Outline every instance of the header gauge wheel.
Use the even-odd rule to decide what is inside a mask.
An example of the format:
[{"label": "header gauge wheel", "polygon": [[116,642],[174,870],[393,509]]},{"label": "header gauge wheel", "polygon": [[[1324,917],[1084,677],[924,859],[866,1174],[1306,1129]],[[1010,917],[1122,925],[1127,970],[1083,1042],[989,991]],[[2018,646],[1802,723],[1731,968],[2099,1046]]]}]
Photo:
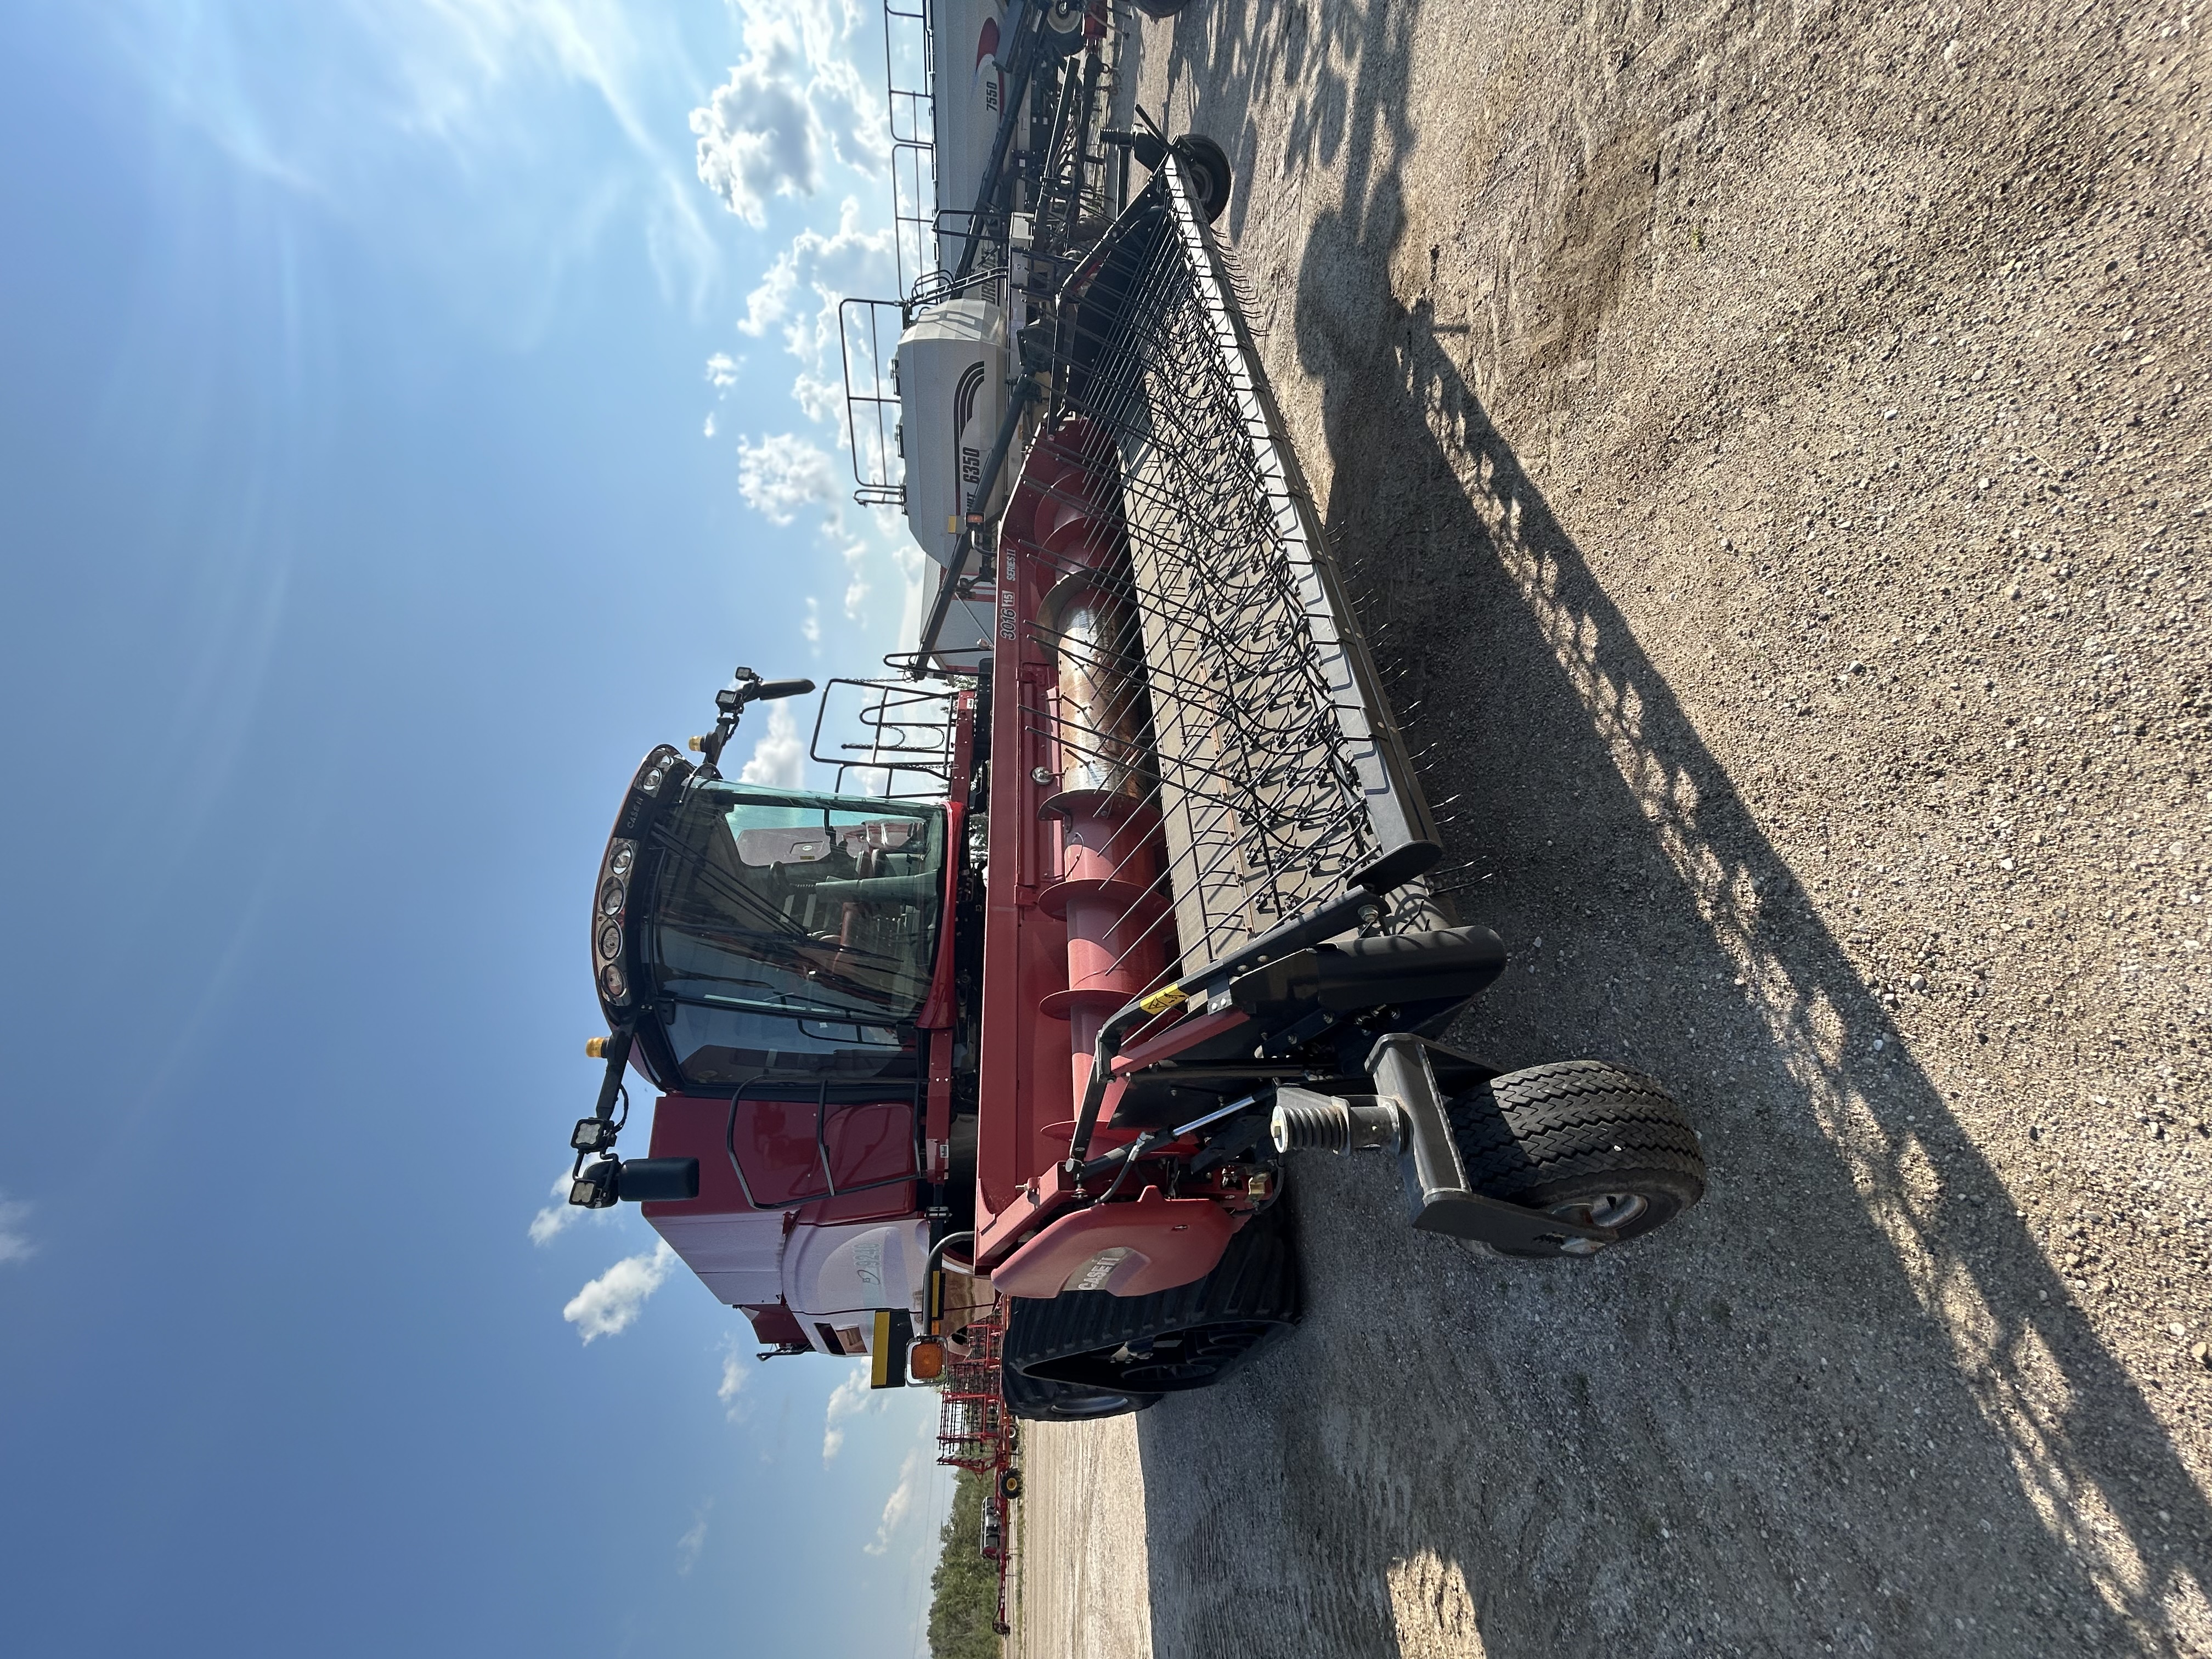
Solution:
[{"label": "header gauge wheel", "polygon": [[[1484,1194],[1585,1224],[1618,1229],[1622,1242],[1657,1229],[1697,1203],[1705,1193],[1705,1170],[1698,1138],[1683,1111],[1654,1079],[1606,1061],[1577,1060],[1538,1066],[1494,1079],[1449,1103],[1449,1119],[1471,1184]],[[1606,1247],[1597,1242],[1560,1236],[1554,1241],[1500,1253],[1539,1257],[1591,1255]]]},{"label": "header gauge wheel", "polygon": [[1185,171],[1193,194],[1201,206],[1209,223],[1218,221],[1230,203],[1234,180],[1233,168],[1224,149],[1212,138],[1200,134],[1188,134],[1174,142],[1173,150]]}]

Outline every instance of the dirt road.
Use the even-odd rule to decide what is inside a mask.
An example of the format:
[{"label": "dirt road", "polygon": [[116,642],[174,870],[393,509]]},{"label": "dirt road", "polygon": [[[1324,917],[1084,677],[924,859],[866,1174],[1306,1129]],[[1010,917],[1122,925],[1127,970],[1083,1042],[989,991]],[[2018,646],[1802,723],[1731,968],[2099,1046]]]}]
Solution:
[{"label": "dirt road", "polygon": [[[1143,1592],[1156,1656],[2212,1653],[2212,1299],[2208,1073],[2212,678],[2207,647],[2208,54],[2202,16],[2172,7],[1393,4],[1200,3],[1146,36],[1145,104],[1224,143],[1241,173],[1228,228],[1263,311],[1267,362],[1439,798],[1451,817],[1463,915],[1501,931],[1517,961],[1455,1036],[1510,1066],[1582,1054],[1620,1058],[1669,1080],[1700,1122],[1714,1176],[1707,1203],[1666,1235],[1593,1262],[1514,1267],[1402,1230],[1388,1169],[1320,1162],[1296,1200],[1312,1310],[1297,1338],[1230,1388],[1173,1400],[1136,1420],[1145,1538],[1134,1547],[1094,1523],[1091,1583],[1024,1651],[1076,1653],[1068,1631]],[[1097,1469],[1085,1482],[1035,1481],[1029,1508],[1079,1513],[1137,1499]]]},{"label": "dirt road", "polygon": [[1012,1659],[1152,1659],[1144,1498],[1145,1477],[1135,1418],[1121,1418],[1091,1425],[1024,1425],[1021,1468],[1031,1495],[1017,1504],[1018,1534],[1009,1598],[1015,1637],[1006,1646]]}]

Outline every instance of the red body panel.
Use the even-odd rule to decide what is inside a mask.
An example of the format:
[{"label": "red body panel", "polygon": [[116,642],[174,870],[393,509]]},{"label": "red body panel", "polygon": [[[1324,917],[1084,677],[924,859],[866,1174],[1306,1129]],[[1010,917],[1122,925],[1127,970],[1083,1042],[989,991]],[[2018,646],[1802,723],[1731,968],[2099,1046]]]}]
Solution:
[{"label": "red body panel", "polygon": [[1208,1198],[1165,1199],[1157,1187],[1147,1187],[1133,1202],[1098,1205],[1062,1214],[1013,1251],[993,1271],[993,1285],[1005,1295],[1048,1299],[1067,1290],[1103,1290],[1120,1296],[1141,1296],[1193,1282],[1218,1263],[1237,1223],[1226,1210]]},{"label": "red body panel", "polygon": [[[740,1104],[735,1135],[730,1137],[730,1098],[662,1096],[656,1103],[650,1149],[652,1157],[692,1157],[700,1162],[700,1194],[696,1200],[642,1206],[647,1218],[734,1212],[750,1210],[727,1150],[732,1138],[760,1211],[781,1211],[787,1200],[820,1192],[826,1184],[814,1136],[815,1102],[746,1099]],[[831,1170],[840,1188],[894,1177],[913,1170],[913,1109],[900,1085],[893,1084],[894,1098],[855,1105],[831,1104],[825,1134]],[[799,1225],[899,1217],[915,1213],[911,1182],[896,1183],[796,1206]]]}]

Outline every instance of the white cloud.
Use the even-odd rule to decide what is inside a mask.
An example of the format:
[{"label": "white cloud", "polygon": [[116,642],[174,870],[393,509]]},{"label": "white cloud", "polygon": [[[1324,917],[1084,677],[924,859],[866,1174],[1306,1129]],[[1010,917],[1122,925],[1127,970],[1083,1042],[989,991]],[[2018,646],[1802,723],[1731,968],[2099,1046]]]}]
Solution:
[{"label": "white cloud", "polygon": [[818,599],[809,595],[806,599],[806,617],[801,625],[801,634],[810,645],[818,645],[821,638],[821,626]]},{"label": "white cloud", "polygon": [[36,1253],[38,1247],[22,1229],[33,1207],[28,1201],[0,1200],[0,1264],[24,1261]]},{"label": "white cloud", "polygon": [[893,1535],[912,1510],[917,1493],[921,1460],[919,1450],[910,1450],[902,1466],[900,1479],[885,1504],[874,1540],[863,1547],[866,1553],[882,1556],[888,1551]]},{"label": "white cloud", "polygon": [[716,422],[714,414],[710,412],[704,418],[702,434],[705,438],[711,440],[716,434]]},{"label": "white cloud", "polygon": [[825,1466],[836,1456],[845,1440],[844,1420],[860,1413],[869,1403],[866,1366],[854,1369],[831,1395],[827,1406],[823,1455]]},{"label": "white cloud", "polygon": [[743,359],[734,359],[726,353],[717,352],[709,356],[706,364],[706,377],[719,392],[723,392],[737,383],[738,372],[743,366]]},{"label": "white cloud", "polygon": [[789,433],[764,437],[757,442],[739,439],[739,489],[747,503],[777,525],[789,524],[800,507],[811,503],[830,504],[841,493],[832,458],[811,442]]},{"label": "white cloud", "polygon": [[707,1536],[709,1515],[714,1500],[709,1497],[696,1512],[694,1523],[677,1542],[678,1576],[688,1576],[696,1565]]},{"label": "white cloud", "polygon": [[823,542],[845,561],[848,581],[843,599],[843,611],[848,618],[859,620],[872,590],[866,567],[867,543],[848,530],[842,510],[836,510],[825,520],[819,533]]},{"label": "white cloud", "polygon": [[[860,201],[848,196],[842,202],[837,228],[828,235],[811,227],[800,230],[746,298],[747,313],[738,324],[740,332],[759,338],[773,326],[782,325],[785,348],[800,361],[803,369],[794,392],[815,419],[842,419],[842,364],[839,339],[841,301],[847,297],[892,297],[897,286],[894,234],[889,225],[872,231],[864,227]],[[802,286],[814,295],[811,314],[798,313],[793,303]],[[896,321],[886,314],[884,353],[896,345]],[[817,412],[824,390],[835,394],[824,412]],[[864,349],[868,342],[856,338],[854,345]]]},{"label": "white cloud", "polygon": [[739,1400],[746,1379],[745,1361],[734,1338],[725,1337],[723,1347],[721,1377],[716,1391],[718,1399],[725,1404],[727,1420],[738,1421],[744,1413]]},{"label": "white cloud", "polygon": [[739,773],[741,782],[793,790],[803,786],[805,749],[790,710],[780,704],[769,709],[767,729],[757,741],[753,754]]},{"label": "white cloud", "polygon": [[539,1209],[529,1225],[529,1237],[533,1245],[544,1246],[590,1212],[566,1202],[572,1183],[572,1176],[565,1168],[556,1178],[550,1194],[561,1202]]},{"label": "white cloud", "polygon": [[578,1326],[583,1341],[586,1344],[599,1337],[617,1334],[635,1322],[644,1303],[665,1281],[676,1258],[665,1239],[649,1255],[642,1254],[623,1259],[588,1283],[563,1307],[563,1319]]},{"label": "white cloud", "polygon": [[734,213],[757,227],[765,223],[767,201],[776,196],[811,196],[821,187],[824,164],[833,159],[865,173],[875,174],[890,152],[881,97],[855,68],[851,51],[862,12],[847,0],[740,0],[745,57],[689,119],[696,140],[697,174]]},{"label": "white cloud", "polygon": [[[762,337],[771,326],[785,320],[789,314],[790,301],[798,284],[798,267],[793,250],[787,249],[778,256],[761,281],[746,296],[747,314],[736,324],[740,332],[753,337]],[[814,234],[811,230],[801,233],[802,238]]]},{"label": "white cloud", "polygon": [[[860,621],[873,588],[871,574],[872,556],[877,550],[866,537],[855,532],[846,517],[836,462],[830,454],[805,438],[781,433],[756,441],[739,439],[739,489],[747,503],[777,525],[789,525],[805,507],[818,504],[826,510],[817,532],[821,546],[843,561],[847,575],[842,606],[847,617]],[[872,515],[907,584],[918,584],[921,556],[904,532],[903,520],[886,513]],[[805,634],[811,643],[817,634]]]}]

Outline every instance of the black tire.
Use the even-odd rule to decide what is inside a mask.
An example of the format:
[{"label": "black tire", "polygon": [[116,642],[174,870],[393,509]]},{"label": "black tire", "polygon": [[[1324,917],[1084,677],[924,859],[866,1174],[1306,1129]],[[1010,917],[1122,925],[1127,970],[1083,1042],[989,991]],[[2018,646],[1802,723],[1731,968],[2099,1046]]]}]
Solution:
[{"label": "black tire", "polygon": [[[1618,1226],[1622,1241],[1656,1230],[1699,1201],[1705,1189],[1705,1170],[1697,1134],[1680,1107],[1655,1079],[1604,1061],[1576,1060],[1537,1066],[1494,1079],[1449,1103],[1449,1117],[1472,1187],[1486,1195],[1593,1224]],[[1499,1248],[1504,1254],[1536,1257],[1587,1255],[1601,1247],[1561,1237],[1531,1248]]]},{"label": "black tire", "polygon": [[1068,1292],[1048,1300],[1013,1299],[1003,1350],[1006,1369],[1029,1379],[1067,1383],[1086,1389],[1156,1395],[1206,1387],[1221,1381],[1291,1328],[1299,1316],[1295,1260],[1275,1211],[1258,1216],[1234,1235],[1216,1268],[1194,1283],[1146,1297],[1121,1297],[1106,1291]]},{"label": "black tire", "polygon": [[1061,1422],[1086,1421],[1144,1410],[1158,1402],[1160,1395],[1095,1390],[1025,1376],[1009,1368],[1004,1371],[1002,1386],[1008,1407],[1017,1419],[1031,1421]]},{"label": "black tire", "polygon": [[1234,182],[1234,170],[1224,149],[1212,138],[1198,134],[1188,134],[1174,142],[1173,149],[1186,173],[1186,177],[1209,222],[1217,222],[1230,204]]},{"label": "black tire", "polygon": [[1022,1477],[1018,1469],[1009,1468],[1001,1472],[998,1484],[999,1494],[1002,1501],[1011,1501],[1019,1498],[1023,1489]]}]

